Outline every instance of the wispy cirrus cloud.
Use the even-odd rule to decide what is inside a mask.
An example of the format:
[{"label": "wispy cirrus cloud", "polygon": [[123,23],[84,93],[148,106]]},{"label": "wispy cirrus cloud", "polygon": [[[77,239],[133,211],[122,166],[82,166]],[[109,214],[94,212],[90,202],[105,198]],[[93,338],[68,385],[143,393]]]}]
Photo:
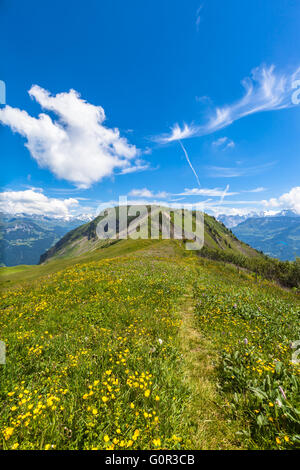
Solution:
[{"label": "wispy cirrus cloud", "polygon": [[104,110],[101,106],[95,106],[83,100],[75,90],[51,96],[47,90],[35,85],[29,91],[29,95],[37,101],[43,109],[47,110],[56,115],[58,119],[54,119],[48,114],[42,113],[36,118],[29,115],[26,111],[8,106],[0,110],[0,123],[7,125],[27,139],[26,146],[40,167],[49,169],[57,178],[64,179],[71,182],[80,188],[87,188],[106,177],[113,175],[116,168],[124,174],[144,170],[149,166],[139,160],[140,151],[125,138],[121,136],[118,128],[109,128],[103,124],[106,118]]},{"label": "wispy cirrus cloud", "polygon": [[254,193],[258,193],[266,191],[266,188],[264,187],[259,187],[249,190],[242,190],[242,192]]},{"label": "wispy cirrus cloud", "polygon": [[199,6],[196,12],[196,27],[198,33],[199,29],[201,21],[201,12],[203,8],[204,5],[203,4]]},{"label": "wispy cirrus cloud", "polygon": [[121,169],[120,173],[117,174],[123,174],[121,175],[128,174],[143,171],[149,169],[149,164],[143,160],[137,159],[134,164],[130,166],[126,166],[125,168]]},{"label": "wispy cirrus cloud", "polygon": [[188,196],[195,196],[218,197],[224,197],[224,193],[227,196],[231,196],[236,195],[241,193],[237,192],[228,192],[229,187],[224,189],[220,188],[185,188],[183,192],[177,193],[170,193],[165,191],[161,191],[155,192],[147,188],[138,189],[134,189],[129,192],[128,196],[146,198],[163,198],[163,199],[176,196],[182,196],[181,200]]},{"label": "wispy cirrus cloud", "polygon": [[195,99],[198,103],[207,104],[212,104],[212,102],[211,98],[205,95],[201,96],[196,96]]},{"label": "wispy cirrus cloud", "polygon": [[[277,163],[275,162],[269,162],[265,164],[255,166],[247,167],[225,167],[211,166],[207,166],[206,169],[208,176],[218,178],[229,178],[245,176],[250,176],[261,173],[274,166]],[[259,192],[258,190],[254,192]]]},{"label": "wispy cirrus cloud", "polygon": [[154,139],[162,143],[166,143],[180,140],[195,136],[197,133],[197,127],[192,125],[187,125],[185,122],[182,128],[177,123],[173,126],[171,134],[165,134]]},{"label": "wispy cirrus cloud", "polygon": [[218,197],[223,197],[224,195],[231,196],[239,194],[238,192],[229,192],[223,189],[217,188],[194,188],[190,189],[186,188],[182,193],[179,193],[175,195],[182,196],[197,196]]},{"label": "wispy cirrus cloud", "polygon": [[174,202],[184,200],[188,197],[198,197],[221,198],[220,201],[224,201],[224,198],[228,196],[234,196],[239,195],[242,193],[257,193],[261,192],[266,189],[262,187],[258,187],[253,189],[245,190],[247,189],[242,189],[238,191],[229,191],[229,184],[224,188],[185,188],[182,192],[176,193],[172,193],[165,191],[159,191],[155,192],[147,188],[137,189],[132,189],[128,194],[129,197],[152,199],[156,198],[167,199],[167,197],[170,202]]},{"label": "wispy cirrus cloud", "polygon": [[244,79],[241,82],[245,92],[241,99],[231,104],[226,105],[222,107],[216,107],[203,125],[197,125],[193,124],[189,125],[185,123],[182,128],[177,123],[171,128],[171,132],[159,136],[155,139],[161,143],[167,143],[181,139],[211,134],[217,131],[225,128],[234,122],[249,115],[265,111],[271,111],[289,108],[295,106],[292,100],[292,96],[295,91],[294,85],[296,80],[300,78],[300,67],[291,73],[285,73],[277,72],[274,65],[269,66],[263,65],[252,70],[251,76]]},{"label": "wispy cirrus cloud", "polygon": [[225,136],[226,137],[222,137],[213,142],[212,145],[215,148],[219,148],[223,151],[227,150],[228,149],[236,147],[234,141]]}]

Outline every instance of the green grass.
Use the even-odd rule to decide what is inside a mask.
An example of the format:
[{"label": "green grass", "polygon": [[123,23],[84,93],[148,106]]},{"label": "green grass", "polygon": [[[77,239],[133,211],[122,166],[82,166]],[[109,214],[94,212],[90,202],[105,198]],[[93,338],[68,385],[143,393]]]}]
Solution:
[{"label": "green grass", "polygon": [[204,450],[221,449],[244,449],[242,440],[238,434],[240,422],[233,421],[227,412],[223,396],[219,393],[217,373],[215,366],[218,358],[217,351],[209,338],[205,337],[197,326],[194,314],[194,305],[192,289],[188,289],[185,295],[181,309],[182,320],[180,332],[181,344],[184,360],[184,376],[190,390],[190,399],[183,418],[189,422],[189,433],[191,436],[192,448]]},{"label": "green grass", "polygon": [[16,265],[18,266],[6,267],[1,267],[0,270],[0,277],[5,276],[7,276],[16,273],[23,272],[24,270],[32,268],[31,266],[25,265]]},{"label": "green grass", "polygon": [[217,374],[221,389],[227,404],[229,414],[244,425],[240,432],[250,448],[275,449],[300,448],[300,363],[292,364],[292,354],[291,343],[300,339],[300,302],[294,294],[277,288],[266,280],[259,284],[255,283],[253,275],[244,273],[237,275],[235,268],[224,267],[220,264],[203,261],[203,266],[199,272],[199,279],[195,289],[196,313],[199,327],[218,353]]},{"label": "green grass", "polygon": [[53,259],[41,265],[25,266],[20,266],[0,268],[0,287],[4,289],[26,284],[24,283],[35,281],[71,266],[75,263],[80,263],[117,257],[130,254],[161,242],[165,246],[169,244],[169,241],[160,242],[162,241],[140,240],[138,243],[134,240],[129,239],[127,240],[123,240],[110,246],[85,253],[75,259],[73,258],[65,258]]},{"label": "green grass", "polygon": [[[1,336],[7,346],[7,364],[1,368],[1,448],[35,449],[56,448],[60,449],[123,448],[181,448],[190,445],[186,424],[180,418],[188,397],[188,389],[177,375],[183,366],[176,338],[181,321],[176,311],[176,303],[183,293],[188,279],[188,266],[161,260],[132,258],[124,258],[76,265],[57,273],[33,288],[24,288],[5,292],[2,299]],[[187,276],[180,276],[186,270]]]},{"label": "green grass", "polygon": [[[194,253],[185,251],[178,241],[142,241],[124,240],[104,249],[99,249],[73,260],[58,260],[17,272],[10,268],[2,273],[3,292],[1,301],[0,334],[7,347],[7,364],[0,367],[0,449],[179,449],[294,448],[298,446],[297,414],[299,407],[299,369],[290,364],[291,352],[288,348],[288,342],[299,339],[299,300],[296,295],[265,281],[256,284],[253,274],[238,272],[234,267],[197,258]],[[284,390],[287,400],[282,397],[279,386]]]}]

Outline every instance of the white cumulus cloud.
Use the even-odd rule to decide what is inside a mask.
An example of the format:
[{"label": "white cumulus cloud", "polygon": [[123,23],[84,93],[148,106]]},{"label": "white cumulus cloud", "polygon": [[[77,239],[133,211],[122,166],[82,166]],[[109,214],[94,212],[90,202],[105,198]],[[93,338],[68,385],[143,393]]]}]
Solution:
[{"label": "white cumulus cloud", "polygon": [[78,206],[78,200],[73,198],[64,199],[50,198],[43,194],[42,192],[29,189],[30,190],[18,191],[5,191],[0,194],[0,212],[12,214],[17,214],[44,215],[56,217],[61,217],[65,218],[70,216],[72,209]]},{"label": "white cumulus cloud", "polygon": [[108,176],[112,175],[115,169],[119,169],[123,173],[144,169],[148,166],[134,163],[140,152],[135,146],[130,144],[126,138],[120,136],[118,128],[109,128],[103,125],[106,118],[104,110],[101,106],[96,106],[84,101],[75,90],[51,96],[48,91],[35,84],[29,91],[29,95],[37,101],[43,109],[53,113],[58,117],[54,119],[48,114],[42,113],[36,118],[32,117],[25,111],[7,106],[0,110],[0,122],[11,127],[13,131],[19,133],[27,139],[26,145],[32,156],[38,163],[40,167],[49,169],[56,177],[67,180],[82,188],[88,188],[94,183]]},{"label": "white cumulus cloud", "polygon": [[266,207],[283,209],[289,209],[293,210],[299,214],[300,214],[300,186],[291,189],[289,192],[285,193],[278,198],[270,198],[272,199],[262,201],[262,202]]}]

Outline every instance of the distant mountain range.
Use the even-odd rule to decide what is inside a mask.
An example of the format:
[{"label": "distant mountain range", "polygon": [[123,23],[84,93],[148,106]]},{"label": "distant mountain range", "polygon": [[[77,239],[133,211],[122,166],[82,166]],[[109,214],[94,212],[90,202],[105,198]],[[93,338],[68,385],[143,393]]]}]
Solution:
[{"label": "distant mountain range", "polygon": [[222,222],[227,228],[232,228],[249,219],[253,218],[286,217],[300,217],[300,214],[298,214],[294,211],[290,210],[274,211],[263,211],[257,212],[253,211],[243,215],[232,215],[220,214],[216,217],[218,221]]},{"label": "distant mountain range", "polygon": [[1,213],[0,216],[0,265],[11,266],[23,264],[31,265],[39,262],[40,256],[60,239],[68,232],[89,220],[89,217],[77,217],[65,219],[42,216],[30,216],[22,214],[17,216]]},{"label": "distant mountain range", "polygon": [[300,215],[290,210],[286,210],[273,214],[268,213],[250,214],[243,216],[231,216],[221,215],[217,218],[225,224],[242,241],[272,257],[284,260],[295,260],[296,257],[300,257]]},{"label": "distant mountain range", "polygon": [[[69,232],[81,226],[80,233],[89,232],[94,224],[85,225],[92,221],[93,217],[89,215],[77,217],[59,218],[20,214],[16,216],[0,213],[0,266],[11,266],[23,264],[31,265],[39,263],[41,255],[43,261],[57,251],[65,251],[62,247],[67,239],[69,242]],[[300,215],[292,211],[273,212],[267,211],[258,213],[254,212],[244,215],[229,216],[224,214],[219,215],[217,219],[230,229],[239,240],[268,255],[283,260],[293,260],[300,255]],[[76,239],[77,231],[72,236],[74,251],[77,243]],[[210,239],[211,235],[209,226],[206,230],[206,240]],[[88,235],[89,245],[94,239],[92,235]],[[206,215],[206,222],[213,219]],[[79,237],[78,242],[82,244],[83,240]],[[222,233],[220,240],[225,237]],[[68,238],[63,238],[68,233]],[[80,251],[85,249],[81,246]],[[230,244],[234,245],[231,239]]]}]

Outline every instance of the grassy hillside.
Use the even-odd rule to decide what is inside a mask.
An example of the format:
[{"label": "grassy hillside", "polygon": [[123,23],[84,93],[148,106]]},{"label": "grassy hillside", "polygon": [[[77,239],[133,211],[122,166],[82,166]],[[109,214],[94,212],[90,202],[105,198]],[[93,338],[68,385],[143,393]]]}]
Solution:
[{"label": "grassy hillside", "polygon": [[41,265],[32,266],[0,267],[0,288],[10,288],[10,287],[41,279],[77,263],[87,262],[109,258],[113,258],[139,251],[146,247],[162,244],[166,250],[170,243],[176,247],[180,245],[179,244],[168,241],[139,240],[138,242],[134,240],[129,239],[127,240],[123,240],[117,243],[107,244],[104,249],[102,248],[96,250],[88,251],[75,258],[69,257],[54,258]]},{"label": "grassy hillside", "polygon": [[[242,242],[222,223],[217,221],[214,217],[204,214],[204,247],[198,251],[199,256],[234,264],[256,273],[256,276],[261,276],[271,280],[275,280],[283,286],[300,288],[300,263],[298,259],[294,262],[281,262],[267,256]],[[76,257],[80,259],[94,257],[100,258],[109,256],[107,250],[112,253],[125,253],[127,249],[134,250],[146,243],[155,243],[159,240],[150,240],[150,229],[151,225],[150,217],[145,216],[141,223],[141,228],[149,238],[148,240],[142,240],[138,243],[131,239],[99,239],[97,235],[97,225],[104,217],[98,217],[91,222],[83,225],[68,233],[54,246],[41,257],[41,264],[44,265],[58,261],[65,262]],[[184,243],[195,235],[183,230],[176,220],[174,213],[167,208],[160,207],[160,212],[170,220],[172,238],[182,232]],[[117,235],[119,231],[119,212],[120,208],[116,208],[116,223]],[[130,237],[131,223],[135,221],[136,216],[130,216],[127,227]],[[158,226],[161,242],[163,234],[161,219]],[[190,212],[195,222],[196,211]],[[150,213],[150,206],[148,206],[148,216]],[[31,274],[27,272],[26,277]],[[183,225],[183,221],[179,222]]]},{"label": "grassy hillside", "polygon": [[[79,256],[84,253],[106,248],[112,244],[117,243],[123,243],[119,240],[101,240],[97,237],[96,230],[97,225],[104,217],[98,217],[91,222],[83,225],[73,230],[67,234],[41,257],[41,263],[47,262],[52,259],[64,258],[65,259],[70,257]],[[205,214],[204,219],[204,240],[205,246],[211,249],[219,249],[231,253],[241,254],[247,256],[261,256],[258,252],[247,245],[239,241],[231,231],[213,217]],[[117,207],[117,231],[119,226],[118,211]],[[171,224],[174,228],[173,218],[171,216]],[[147,219],[148,229],[151,223]],[[135,218],[130,217],[129,223]]]},{"label": "grassy hillside", "polygon": [[[181,243],[173,241],[141,241],[125,240],[102,250],[87,253],[80,258],[54,261],[16,273],[6,274],[5,290],[2,295],[0,325],[1,338],[7,345],[7,364],[0,367],[0,449],[177,449],[296,448],[299,444],[299,365],[291,364],[290,342],[299,339],[300,297],[265,281],[256,282],[254,275],[239,271],[234,267],[202,259],[184,249]],[[28,278],[18,287],[22,273]],[[13,282],[16,288],[7,289]]]},{"label": "grassy hillside", "polygon": [[298,340],[300,333],[300,299],[288,293],[284,293],[266,281],[258,284],[254,282],[253,275],[245,274],[237,275],[234,268],[217,266],[204,260],[194,292],[196,322],[205,336],[209,338],[219,352],[217,374],[220,386],[224,396],[224,404],[233,419],[238,419],[244,424],[240,432],[247,441],[250,448],[259,449],[284,448],[300,448],[300,361],[292,362],[292,342]]}]

